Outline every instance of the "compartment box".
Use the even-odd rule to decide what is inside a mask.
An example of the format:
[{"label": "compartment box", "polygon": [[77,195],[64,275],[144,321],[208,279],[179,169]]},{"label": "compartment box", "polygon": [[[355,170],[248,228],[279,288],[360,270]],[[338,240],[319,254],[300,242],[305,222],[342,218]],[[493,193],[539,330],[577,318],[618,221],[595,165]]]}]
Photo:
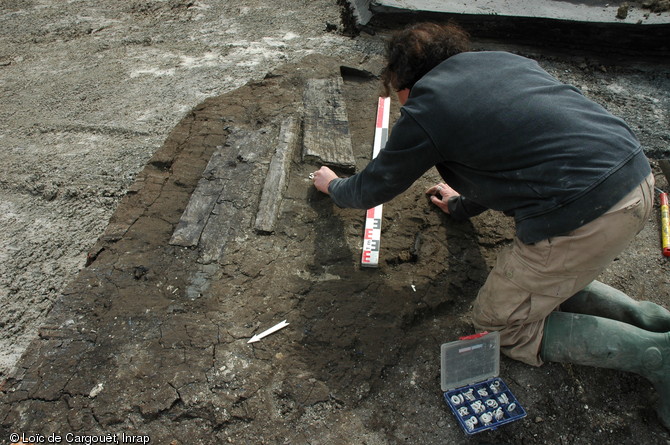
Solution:
[{"label": "compartment box", "polygon": [[441,387],[446,401],[466,434],[471,435],[487,430],[493,430],[503,425],[520,419],[526,416],[526,412],[503,380],[498,377],[500,360],[500,339],[498,331],[474,336],[441,345]]}]

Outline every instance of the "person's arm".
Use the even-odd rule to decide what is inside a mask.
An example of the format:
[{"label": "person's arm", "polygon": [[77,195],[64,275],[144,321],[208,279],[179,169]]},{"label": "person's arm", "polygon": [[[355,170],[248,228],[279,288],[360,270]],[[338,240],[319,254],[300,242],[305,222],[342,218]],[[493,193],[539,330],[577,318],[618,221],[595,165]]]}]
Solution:
[{"label": "person's arm", "polygon": [[379,153],[361,172],[348,178],[333,177],[332,170],[323,167],[318,171],[314,173],[315,186],[320,190],[328,193],[336,204],[341,207],[368,209],[388,201],[406,190],[428,170],[441,160],[440,156],[426,133],[410,116],[403,114],[398,120],[386,145]]},{"label": "person's arm", "polygon": [[473,201],[463,196],[456,196],[458,197],[453,197],[448,200],[449,212],[448,212],[455,220],[462,221],[466,220],[472,217],[476,216],[485,211],[489,209],[488,208]]}]

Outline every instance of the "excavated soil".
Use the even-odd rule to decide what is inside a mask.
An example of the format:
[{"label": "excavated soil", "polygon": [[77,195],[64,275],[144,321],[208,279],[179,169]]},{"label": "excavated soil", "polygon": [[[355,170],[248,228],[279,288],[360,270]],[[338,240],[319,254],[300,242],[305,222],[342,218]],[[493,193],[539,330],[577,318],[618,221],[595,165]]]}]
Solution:
[{"label": "excavated soil", "polygon": [[[258,43],[273,32],[261,27],[279,19],[282,36],[294,28],[296,34],[281,45],[257,46],[277,48],[290,60],[262,59],[251,69],[241,60],[220,69],[220,75],[200,73],[197,93],[176,83],[189,77],[181,66],[149,66],[139,55],[164,51],[174,37],[175,54],[192,44],[195,26],[211,39],[216,25],[209,2],[135,2],[120,13],[152,18],[144,21],[112,19],[112,3],[69,2],[90,8],[77,17],[95,31],[72,35],[74,19],[47,20],[51,6],[36,1],[27,6],[4,1],[2,23],[32,24],[29,38],[15,27],[0,72],[5,80],[3,114],[15,131],[2,133],[6,170],[2,183],[3,229],[3,303],[4,342],[22,358],[5,360],[0,409],[0,440],[7,444],[23,434],[34,442],[56,435],[71,443],[135,436],[158,444],[235,443],[297,444],[494,443],[523,444],[670,444],[670,434],[656,420],[654,388],[641,377],[616,371],[557,364],[534,368],[502,357],[500,374],[529,413],[526,419],[467,438],[441,397],[439,361],[440,345],[474,332],[469,319],[471,304],[501,248],[512,241],[512,221],[491,211],[458,224],[429,204],[422,191],[438,179],[433,171],[384,207],[381,264],[376,270],[359,267],[364,213],[338,207],[312,187],[308,174],[318,167],[293,154],[274,233],[257,233],[252,227],[280,124],[286,116],[301,117],[303,87],[308,79],[342,76],[357,169],[363,167],[371,155],[383,36],[341,37],[323,23],[338,23],[336,6],[305,12],[306,2],[288,2],[279,16],[259,12],[242,30],[231,17],[228,28]],[[670,77],[667,65],[608,62],[594,56],[555,54],[506,47],[537,59],[546,69],[627,120],[637,132],[653,164],[659,188],[670,189],[655,160],[670,157]],[[600,278],[635,297],[670,306],[669,262],[660,253],[658,210],[635,241]],[[230,214],[216,257],[200,247],[171,246],[170,239],[213,153],[223,153],[226,183],[214,213]],[[155,86],[107,69],[95,70],[104,95],[92,103],[87,70],[66,57],[76,36],[84,55],[100,31],[130,39],[145,34],[149,40],[131,43],[136,59],[107,55],[127,73],[162,69]],[[22,78],[44,79],[24,66],[66,44],[69,48],[48,61],[60,58],[69,83],[80,85],[80,97],[60,96],[46,85],[20,87]],[[285,319],[290,325],[257,343],[247,344],[249,337]],[[245,70],[233,87],[213,86],[239,69]],[[246,2],[233,8],[242,22],[252,17],[240,11],[257,5]],[[94,11],[108,14],[108,25],[99,29]],[[478,42],[478,49],[500,49],[498,42]],[[124,78],[128,83],[126,96],[112,86]],[[160,104],[164,98],[172,109],[162,121]],[[299,49],[296,40],[312,42],[314,50]],[[127,114],[114,123],[109,107]],[[180,103],[179,92],[191,91],[190,99]],[[191,32],[191,44],[175,37]],[[294,25],[291,12],[305,19]],[[146,144],[141,156],[132,148]],[[184,113],[174,110],[194,102]],[[30,22],[41,12],[45,21]],[[399,112],[393,102],[392,121]]]}]

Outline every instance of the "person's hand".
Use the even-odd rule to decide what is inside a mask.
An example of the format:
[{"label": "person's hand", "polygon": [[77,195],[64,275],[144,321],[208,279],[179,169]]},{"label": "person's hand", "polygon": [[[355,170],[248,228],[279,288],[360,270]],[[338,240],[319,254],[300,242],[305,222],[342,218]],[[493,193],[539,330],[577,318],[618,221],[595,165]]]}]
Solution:
[{"label": "person's hand", "polygon": [[313,179],[314,186],[320,191],[326,194],[329,194],[328,189],[330,182],[334,179],[338,177],[330,168],[323,166],[309,176]]},{"label": "person's hand", "polygon": [[430,198],[431,202],[441,209],[445,213],[449,214],[448,206],[448,202],[449,198],[456,196],[460,196],[461,195],[445,183],[440,183],[433,186],[426,190],[426,194],[431,195]]}]

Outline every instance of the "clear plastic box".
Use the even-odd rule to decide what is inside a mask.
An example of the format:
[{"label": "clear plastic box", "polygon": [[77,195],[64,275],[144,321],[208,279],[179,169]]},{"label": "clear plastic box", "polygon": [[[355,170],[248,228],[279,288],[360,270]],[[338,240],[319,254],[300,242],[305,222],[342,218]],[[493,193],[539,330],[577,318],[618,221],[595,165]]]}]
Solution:
[{"label": "clear plastic box", "polygon": [[496,429],[500,426],[520,419],[526,416],[526,412],[503,380],[498,377],[500,361],[500,339],[498,331],[443,344],[441,348],[441,387],[446,402],[450,407],[466,434],[475,434],[483,431]]}]

